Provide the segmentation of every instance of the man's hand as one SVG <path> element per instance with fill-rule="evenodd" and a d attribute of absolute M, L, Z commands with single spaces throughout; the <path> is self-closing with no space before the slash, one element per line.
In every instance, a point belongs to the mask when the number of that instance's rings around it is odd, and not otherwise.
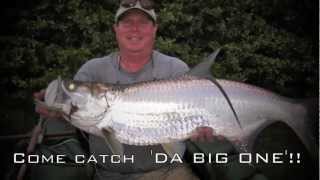
<path fill-rule="evenodd" d="M 40 104 L 37 104 L 35 108 L 35 112 L 37 112 L 41 116 L 45 118 L 55 118 L 57 119 L 62 117 L 61 113 L 59 113 L 55 111 L 51 111 L 47 109 L 48 108 Z M 41 91 L 33 93 L 34 100 L 35 99 L 36 99 L 40 101 L 44 101 L 45 91 L 46 90 L 41 90 Z"/>
<path fill-rule="evenodd" d="M 205 141 L 209 142 L 212 141 L 216 138 L 220 140 L 224 138 L 225 137 L 215 134 L 214 130 L 210 127 L 200 127 L 198 128 L 197 128 L 191 137 L 191 140 L 194 141 L 207 142 Z"/>

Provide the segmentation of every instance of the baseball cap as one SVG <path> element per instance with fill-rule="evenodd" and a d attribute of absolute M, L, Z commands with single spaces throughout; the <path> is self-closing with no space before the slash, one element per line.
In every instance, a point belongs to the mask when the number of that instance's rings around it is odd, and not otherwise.
<path fill-rule="evenodd" d="M 118 22 L 120 17 L 130 10 L 133 9 L 137 9 L 142 11 L 148 15 L 155 23 L 157 19 L 156 14 L 153 7 L 151 6 L 146 7 L 143 3 L 140 2 L 140 0 L 132 1 L 133 0 L 129 1 L 124 0 L 124 1 L 120 3 L 120 6 L 117 11 L 115 16 L 115 20 L 116 24 Z M 149 0 L 144 0 L 147 1 Z M 124 4 L 125 3 L 127 4 Z"/>

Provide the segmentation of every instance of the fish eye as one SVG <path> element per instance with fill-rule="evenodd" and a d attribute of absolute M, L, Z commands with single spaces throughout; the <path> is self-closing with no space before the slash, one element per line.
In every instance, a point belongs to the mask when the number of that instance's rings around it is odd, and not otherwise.
<path fill-rule="evenodd" d="M 69 89 L 67 90 L 74 91 L 76 88 L 76 84 L 74 83 L 70 83 L 67 88 Z"/>

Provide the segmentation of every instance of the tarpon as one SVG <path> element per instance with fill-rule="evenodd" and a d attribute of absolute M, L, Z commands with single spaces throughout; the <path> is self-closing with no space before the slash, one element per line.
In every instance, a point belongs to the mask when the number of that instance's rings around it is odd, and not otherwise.
<path fill-rule="evenodd" d="M 215 80 L 208 74 L 214 58 L 209 58 L 184 75 L 170 79 L 141 82 L 128 85 L 120 85 L 85 82 L 58 79 L 52 82 L 48 87 L 46 92 L 45 103 L 49 108 L 62 112 L 66 120 L 76 127 L 87 132 L 107 139 L 113 150 L 121 151 L 121 143 L 132 145 L 145 145 L 164 144 L 182 141 L 190 137 L 198 127 L 211 127 L 215 133 L 223 136 L 232 141 L 236 140 L 246 145 L 248 149 L 261 130 L 275 122 L 281 121 L 291 127 L 305 145 L 309 151 L 314 152 L 316 142 L 310 132 L 308 121 L 308 111 L 304 105 L 295 100 L 284 97 L 264 89 L 243 83 L 227 80 Z M 236 145 L 240 151 L 240 146 Z"/>

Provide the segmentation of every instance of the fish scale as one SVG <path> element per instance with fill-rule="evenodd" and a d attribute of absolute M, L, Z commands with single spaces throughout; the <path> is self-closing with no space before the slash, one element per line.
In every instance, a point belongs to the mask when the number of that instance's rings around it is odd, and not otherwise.
<path fill-rule="evenodd" d="M 113 130 L 116 132 L 122 132 L 120 133 L 116 133 L 117 137 L 128 144 L 136 145 L 141 143 L 145 145 L 158 144 L 162 142 L 168 142 L 172 141 L 169 137 L 179 140 L 186 139 L 191 132 L 197 127 L 202 126 L 207 126 L 205 115 L 205 113 L 198 111 L 193 111 L 195 112 L 185 110 L 185 112 L 180 111 L 180 113 L 173 112 L 164 114 L 165 113 L 158 113 L 145 115 L 144 113 L 137 115 L 133 116 L 129 114 L 123 112 L 119 115 L 117 119 L 122 118 L 126 120 L 122 121 L 118 120 L 112 123 Z M 139 143 L 130 140 L 132 136 L 140 137 L 140 139 L 136 141 L 142 141 Z M 121 130 L 126 129 L 125 132 Z"/>
<path fill-rule="evenodd" d="M 157 83 L 146 83 L 116 92 L 121 98 L 117 98 L 116 101 L 112 102 L 113 106 L 109 111 L 111 119 L 102 120 L 112 122 L 109 126 L 114 130 L 117 138 L 123 143 L 135 145 L 149 145 L 183 140 L 188 138 L 197 127 L 214 126 L 210 119 L 215 119 L 215 115 L 209 111 L 213 104 L 212 97 L 215 87 L 214 85 L 208 85 L 208 80 L 204 79 L 200 81 L 199 79 L 187 76 L 183 78 L 177 79 L 178 84 L 174 81 L 168 81 L 164 80 Z M 236 122 L 230 123 L 237 127 Z M 103 123 L 98 127 L 103 128 Z"/>

